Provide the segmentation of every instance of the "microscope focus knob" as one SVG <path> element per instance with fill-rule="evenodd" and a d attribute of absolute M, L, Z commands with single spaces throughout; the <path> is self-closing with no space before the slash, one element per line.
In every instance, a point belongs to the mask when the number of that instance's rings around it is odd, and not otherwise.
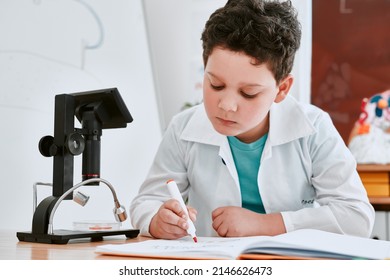
<path fill-rule="evenodd" d="M 45 136 L 41 138 L 39 142 L 39 150 L 42 155 L 46 157 L 51 157 L 56 155 L 58 150 L 57 146 L 54 143 L 54 137 L 50 136 Z"/>
<path fill-rule="evenodd" d="M 85 146 L 85 141 L 83 136 L 79 133 L 75 132 L 68 135 L 65 145 L 69 152 L 73 155 L 79 155 L 82 153 L 83 153 Z"/>

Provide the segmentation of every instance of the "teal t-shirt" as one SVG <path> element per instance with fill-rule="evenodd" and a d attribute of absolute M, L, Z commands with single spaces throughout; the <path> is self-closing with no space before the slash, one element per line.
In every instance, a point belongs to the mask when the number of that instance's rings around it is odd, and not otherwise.
<path fill-rule="evenodd" d="M 228 136 L 228 139 L 239 178 L 242 200 L 242 207 L 258 213 L 265 213 L 265 211 L 259 190 L 258 183 L 258 173 L 260 166 L 260 160 L 268 134 L 266 134 L 256 141 L 248 144 L 241 141 L 235 137 Z"/>

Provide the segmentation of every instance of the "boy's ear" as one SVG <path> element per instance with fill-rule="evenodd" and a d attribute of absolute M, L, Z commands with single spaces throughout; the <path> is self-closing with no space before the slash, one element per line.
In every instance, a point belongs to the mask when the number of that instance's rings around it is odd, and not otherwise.
<path fill-rule="evenodd" d="M 278 86 L 279 90 L 274 102 L 277 103 L 278 103 L 284 100 L 289 92 L 293 83 L 293 76 L 290 74 L 280 82 Z"/>

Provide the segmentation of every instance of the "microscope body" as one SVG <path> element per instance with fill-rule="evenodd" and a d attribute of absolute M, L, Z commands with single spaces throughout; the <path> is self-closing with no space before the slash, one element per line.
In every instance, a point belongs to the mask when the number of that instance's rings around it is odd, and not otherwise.
<path fill-rule="evenodd" d="M 39 142 L 39 152 L 46 157 L 53 157 L 53 172 L 52 195 L 42 200 L 35 210 L 32 222 L 32 233 L 17 233 L 19 240 L 37 242 L 52 243 L 52 238 L 47 238 L 49 227 L 49 220 L 52 215 L 53 208 L 57 207 L 60 199 L 72 199 L 73 195 L 71 189 L 75 187 L 73 182 L 74 172 L 74 156 L 82 154 L 82 181 L 89 185 L 99 185 L 100 181 L 107 182 L 103 180 L 97 180 L 100 176 L 100 154 L 102 130 L 108 128 L 115 128 L 126 127 L 133 119 L 116 88 L 69 94 L 55 95 L 54 132 L 54 136 L 43 136 Z M 81 128 L 75 128 L 75 116 L 81 122 Z M 115 205 L 119 205 L 115 192 L 111 186 Z M 132 230 L 128 236 L 133 236 L 139 230 Z"/>

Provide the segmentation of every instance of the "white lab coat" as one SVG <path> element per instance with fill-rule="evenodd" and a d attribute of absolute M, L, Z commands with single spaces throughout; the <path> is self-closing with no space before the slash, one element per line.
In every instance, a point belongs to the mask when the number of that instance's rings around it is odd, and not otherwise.
<path fill-rule="evenodd" d="M 366 192 L 356 170 L 356 162 L 333 125 L 327 113 L 312 105 L 300 104 L 292 97 L 288 97 L 282 102 L 273 104 L 270 111 L 270 128 L 263 152 L 258 177 L 258 185 L 266 213 L 281 212 L 287 232 L 305 228 L 318 229 L 333 232 L 367 237 L 371 234 L 375 212 L 368 200 Z M 187 204 L 197 209 L 198 213 L 195 225 L 198 236 L 217 236 L 212 226 L 211 212 L 220 206 L 241 206 L 241 197 L 238 177 L 234 162 L 226 136 L 221 135 L 214 130 L 206 115 L 203 104 L 186 110 L 175 116 L 166 131 L 148 175 L 139 192 L 132 202 L 130 209 L 130 216 L 134 227 L 140 229 L 142 235 L 149 235 L 149 223 L 163 202 L 170 198 L 164 183 L 171 178 L 176 181 L 184 198 L 189 200 Z"/>

